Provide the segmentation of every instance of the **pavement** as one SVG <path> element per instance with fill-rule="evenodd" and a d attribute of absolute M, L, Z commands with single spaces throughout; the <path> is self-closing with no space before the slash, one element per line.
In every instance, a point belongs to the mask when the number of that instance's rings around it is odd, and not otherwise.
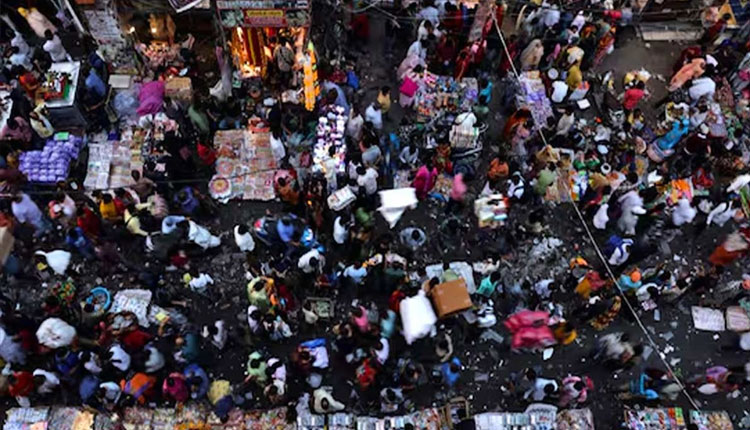
<path fill-rule="evenodd" d="M 589 327 L 580 328 L 578 339 L 570 346 L 556 347 L 551 358 L 544 360 L 540 354 L 510 352 L 506 342 L 478 338 L 466 332 L 458 317 L 440 323 L 439 328 L 452 334 L 455 352 L 465 367 L 458 385 L 452 392 L 430 385 L 409 395 L 416 406 L 441 405 L 449 397 L 460 395 L 471 401 L 473 412 L 522 410 L 526 406 L 502 388 L 511 374 L 530 366 L 539 368 L 542 376 L 561 379 L 569 374 L 590 376 L 596 384 L 587 404 L 594 413 L 596 428 L 617 429 L 622 421 L 623 404 L 612 393 L 613 386 L 632 380 L 642 368 L 663 366 L 656 351 L 651 350 L 638 368 L 613 375 L 587 359 L 597 334 Z M 181 288 L 175 274 L 168 278 L 178 293 L 191 301 L 189 319 L 199 325 L 222 317 L 235 333 L 247 324 L 245 317 L 246 301 L 245 256 L 236 252 L 230 233 L 232 226 L 241 222 L 250 224 L 268 210 L 279 211 L 278 203 L 231 202 L 221 208 L 218 218 L 206 225 L 216 234 L 222 233 L 222 248 L 195 262 L 199 270 L 210 274 L 216 282 L 208 299 Z M 698 302 L 698 297 L 689 294 L 675 306 L 661 306 L 658 322 L 651 312 L 639 312 L 645 328 L 662 351 L 673 349 L 664 356 L 684 379 L 699 374 L 711 365 L 740 366 L 748 360 L 747 354 L 719 352 L 718 346 L 731 340 L 730 334 L 723 333 L 716 338 L 713 333 L 694 331 L 689 306 Z M 581 254 L 590 262 L 598 261 L 571 207 L 562 205 L 542 205 L 547 220 L 544 235 L 561 239 L 564 243 L 552 253 L 541 258 L 531 255 L 530 250 L 538 238 L 517 238 L 510 251 L 503 274 L 508 279 L 520 279 L 525 276 L 534 281 L 563 270 L 571 258 Z M 418 210 L 408 210 L 393 232 L 379 217 L 376 231 L 378 235 L 396 234 L 403 226 L 416 225 L 425 229 L 431 239 L 416 258 L 420 264 L 454 260 L 477 261 L 504 238 L 501 231 L 488 238 L 480 233 L 469 216 L 465 218 L 467 232 L 464 243 L 446 252 L 435 241 L 437 225 L 443 218 L 443 205 L 432 200 L 420 204 Z M 732 227 L 728 225 L 722 229 L 713 226 L 699 233 L 691 226 L 678 230 L 665 229 L 659 237 L 650 237 L 661 244 L 657 251 L 640 264 L 641 269 L 664 261 L 674 270 L 688 270 L 704 262 L 717 243 Z M 652 73 L 667 76 L 682 46 L 670 43 L 652 43 L 648 46 L 632 37 L 620 44 L 599 70 L 616 70 L 618 78 L 628 70 L 644 67 Z M 210 376 L 227 378 L 238 384 L 242 379 L 248 353 L 256 348 L 270 355 L 286 357 L 299 341 L 323 335 L 330 337 L 330 323 L 301 334 L 295 329 L 295 336 L 281 344 L 245 345 L 235 342 L 223 352 L 214 354 L 215 364 L 211 369 Z M 378 87 L 386 83 L 397 91 L 393 70 L 403 56 L 387 59 L 382 50 L 383 20 L 373 18 L 371 42 L 358 62 L 365 88 L 358 96 L 365 102 L 374 99 Z M 322 382 L 333 387 L 335 398 L 349 403 L 354 412 L 377 413 L 370 399 L 351 399 L 354 368 L 335 357 Z M 747 389 L 740 393 L 707 397 L 693 394 L 702 408 L 728 410 L 736 425 L 748 403 Z M 431 347 L 424 342 L 406 347 L 401 336 L 391 344 L 391 359 L 406 355 L 419 356 L 430 353 Z M 648 344 L 641 328 L 619 316 L 606 331 L 624 331 L 641 342 Z M 41 295 L 41 286 L 22 283 L 13 289 L 27 307 Z M 127 273 L 101 278 L 102 284 L 113 290 L 133 287 L 133 281 Z M 504 118 L 496 114 L 485 147 L 488 155 L 501 143 L 496 136 Z M 144 257 L 138 244 L 123 244 L 124 255 L 134 265 L 143 264 Z M 337 300 L 337 317 L 344 315 L 355 292 L 341 291 Z M 530 208 L 511 209 L 509 231 L 524 222 Z M 303 380 L 293 379 L 289 381 L 289 394 L 292 399 L 309 388 Z M 573 291 L 556 291 L 552 299 L 564 307 L 572 306 Z M 394 128 L 404 114 L 395 102 L 385 129 Z M 655 98 L 663 94 L 663 83 L 655 79 L 648 83 Z M 385 298 L 366 290 L 359 295 L 382 306 Z M 737 264 L 723 275 L 722 282 L 738 278 L 741 268 Z M 509 333 L 500 325 L 505 316 L 500 314 L 493 330 L 506 339 Z M 687 409 L 691 406 L 683 394 L 673 405 Z M 266 407 L 261 400 L 249 400 L 244 407 Z M 483 184 L 480 179 L 469 184 L 473 193 Z M 57 398 L 55 402 L 74 402 L 69 398 Z M 602 244 L 606 238 L 597 235 L 597 241 Z M 93 286 L 95 273 L 88 278 Z M 343 258 L 340 250 L 331 251 Z M 310 293 L 299 290 L 301 297 Z"/>

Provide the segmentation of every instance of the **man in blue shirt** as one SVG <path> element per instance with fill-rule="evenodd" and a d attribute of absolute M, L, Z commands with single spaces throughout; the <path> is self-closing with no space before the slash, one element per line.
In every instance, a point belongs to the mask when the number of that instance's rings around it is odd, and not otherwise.
<path fill-rule="evenodd" d="M 443 375 L 443 379 L 445 383 L 449 388 L 453 388 L 460 376 L 461 367 L 461 363 L 458 358 L 454 357 L 450 362 L 442 364 L 441 369 Z"/>
<path fill-rule="evenodd" d="M 90 91 L 100 97 L 105 98 L 107 91 L 107 87 L 103 80 L 99 77 L 95 69 L 91 68 L 88 70 L 88 74 L 85 80 L 86 89 Z"/>
<path fill-rule="evenodd" d="M 280 239 L 287 245 L 292 239 L 294 234 L 294 227 L 292 221 L 287 215 L 277 221 L 276 227 L 277 233 Z"/>
<path fill-rule="evenodd" d="M 327 80 L 323 82 L 322 86 L 325 91 L 324 94 L 327 94 L 330 90 L 335 90 L 337 95 L 335 101 L 335 105 L 340 106 L 344 108 L 344 114 L 348 115 L 350 107 L 347 101 L 346 96 L 344 92 L 339 85 Z"/>

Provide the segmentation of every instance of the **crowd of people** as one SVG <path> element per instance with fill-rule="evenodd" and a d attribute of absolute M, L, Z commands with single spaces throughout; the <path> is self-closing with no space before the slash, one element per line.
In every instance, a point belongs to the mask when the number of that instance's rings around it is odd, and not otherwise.
<path fill-rule="evenodd" d="M 576 348 L 582 330 L 592 334 L 596 343 L 584 354 L 608 372 L 638 369 L 636 378 L 620 388 L 583 374 L 548 374 L 536 365 L 503 377 L 502 384 L 518 403 L 545 402 L 564 408 L 586 405 L 593 390 L 611 391 L 622 401 L 674 401 L 683 389 L 669 369 L 640 366 L 648 342 L 634 321 L 686 301 L 718 301 L 718 287 L 732 278 L 731 264 L 746 257 L 750 244 L 747 224 L 748 146 L 748 43 L 727 37 L 727 17 L 714 17 L 697 43 L 682 50 L 662 101 L 650 99 L 656 80 L 643 71 L 616 71 L 607 79 L 601 66 L 634 15 L 629 8 L 574 12 L 555 2 L 525 10 L 513 35 L 500 32 L 507 10 L 499 6 L 477 38 L 470 39 L 468 11 L 453 1 L 406 3 L 386 19 L 385 53 L 405 52 L 392 85 L 379 85 L 373 95 L 359 88 L 354 69 L 343 82 L 323 58 L 318 71 L 322 90 L 312 113 L 279 99 L 297 71 L 288 41 L 280 40 L 270 59 L 274 83 L 263 89 L 271 102 L 251 104 L 242 85 L 223 103 L 212 98 L 189 49 L 179 55 L 195 84 L 190 104 L 164 97 L 142 113 L 163 113 L 179 126 L 164 135 L 165 156 L 133 171 L 129 187 L 86 191 L 76 177 L 47 189 L 30 184 L 18 167 L 21 152 L 42 146 L 56 131 L 33 96 L 45 67 L 70 58 L 52 24 L 5 35 L 2 81 L 14 104 L 0 135 L 0 220 L 6 254 L 1 277 L 0 394 L 24 406 L 49 403 L 83 404 L 105 412 L 136 404 L 176 404 L 205 399 L 222 419 L 236 406 L 259 408 L 295 406 L 301 394 L 308 392 L 306 407 L 319 414 L 350 410 L 389 414 L 411 410 L 421 386 L 456 394 L 466 390 L 467 351 L 490 328 L 509 333 L 501 353 Z M 487 137 L 475 172 L 455 171 L 448 137 L 432 146 L 395 137 L 395 130 L 412 122 L 415 96 L 425 89 L 427 73 L 478 78 L 477 101 L 468 114 L 472 125 L 505 123 L 494 140 Z M 218 153 L 211 143 L 215 131 L 246 127 L 250 119 L 270 128 L 273 154 L 279 166 L 273 185 L 279 204 L 261 206 L 266 212 L 258 222 L 232 204 L 221 206 L 208 195 L 205 176 L 213 172 Z M 551 224 L 564 213 L 576 223 L 578 210 L 600 244 L 605 262 L 582 248 L 567 256 L 570 266 L 510 276 L 529 262 L 527 250 L 553 234 Z M 461 279 L 475 287 L 468 313 L 444 318 L 413 344 L 405 344 L 402 301 L 416 297 L 432 298 L 440 285 Z M 730 223 L 736 229 L 695 267 L 673 269 L 660 243 L 680 229 L 697 241 Z M 344 167 L 311 168 L 310 153 L 319 116 L 346 114 Z M 378 193 L 395 185 L 394 171 L 404 171 L 425 216 L 390 229 L 378 216 Z M 108 92 L 106 63 L 94 51 L 85 60 L 84 98 L 94 130 L 118 131 L 102 106 Z M 707 395 L 741 389 L 750 381 L 750 366 L 714 366 L 685 383 L 688 391 Z M 539 124 L 531 107 L 516 105 L 513 92 L 520 74 L 536 74 L 554 102 L 552 116 Z M 496 229 L 476 229 L 472 198 L 498 194 L 508 199 L 508 222 Z M 150 328 L 136 312 L 109 309 L 113 298 L 123 287 L 147 290 L 158 311 Z M 350 37 L 358 49 L 367 49 L 372 11 L 352 15 Z M 574 102 L 580 90 L 600 99 L 597 119 Z M 339 212 L 329 208 L 328 197 L 347 187 L 355 200 Z M 226 356 L 246 360 L 244 378 L 224 372 Z M 734 282 L 716 306 L 746 294 L 748 280 Z M 744 332 L 725 349 L 750 351 L 750 332 Z M 474 264 L 469 275 L 450 264 L 458 255 Z M 621 318 L 632 328 L 616 332 L 609 326 Z M 232 275 L 215 260 L 231 255 Z M 447 175 L 449 187 L 439 191 L 437 181 Z M 148 73 L 154 80 L 168 71 L 156 68 Z M 239 321 L 232 312 L 236 304 L 244 308 Z M 345 379 L 352 394 L 339 391 Z"/>

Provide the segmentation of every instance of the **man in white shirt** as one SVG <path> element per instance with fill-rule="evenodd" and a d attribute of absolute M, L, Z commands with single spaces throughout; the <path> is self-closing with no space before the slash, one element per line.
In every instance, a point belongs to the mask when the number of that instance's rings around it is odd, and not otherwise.
<path fill-rule="evenodd" d="M 416 40 L 416 41 L 412 43 L 408 49 L 407 53 L 407 57 L 410 56 L 417 56 L 421 59 L 424 60 L 426 56 L 426 50 L 420 40 Z"/>
<path fill-rule="evenodd" d="M 17 221 L 22 224 L 29 224 L 33 226 L 35 230 L 34 237 L 38 237 L 43 234 L 51 228 L 51 225 L 47 222 L 37 204 L 25 193 L 19 193 L 15 196 L 11 206 L 12 212 Z"/>
<path fill-rule="evenodd" d="M 106 401 L 107 404 L 112 405 L 116 404 L 119 400 L 121 395 L 121 391 L 120 386 L 116 383 L 112 381 L 108 381 L 100 384 L 99 387 L 100 398 Z"/>
<path fill-rule="evenodd" d="M 558 385 L 555 380 L 537 377 L 534 383 L 533 388 L 526 392 L 524 397 L 527 399 L 530 397 L 533 401 L 537 401 L 538 402 L 543 401 L 546 397 L 554 395 L 558 390 Z"/>
<path fill-rule="evenodd" d="M 364 188 L 367 195 L 371 196 L 376 193 L 378 188 L 377 183 L 378 174 L 376 170 L 370 167 L 366 168 L 360 167 L 358 170 L 359 176 L 357 180 L 359 186 Z"/>
<path fill-rule="evenodd" d="M 714 94 L 716 89 L 716 84 L 712 78 L 708 76 L 704 76 L 699 78 L 694 79 L 692 84 L 688 91 L 694 106 L 702 98 L 713 99 Z"/>
<path fill-rule="evenodd" d="M 377 361 L 382 365 L 386 362 L 389 356 L 389 351 L 390 351 L 388 339 L 384 338 L 381 338 L 379 343 L 374 347 L 372 351 L 375 356 Z"/>
<path fill-rule="evenodd" d="M 52 393 L 60 385 L 60 381 L 58 377 L 52 372 L 47 371 L 43 369 L 36 369 L 33 373 L 34 384 L 37 388 L 37 392 L 43 395 Z"/>
<path fill-rule="evenodd" d="M 365 121 L 370 122 L 373 126 L 374 129 L 379 131 L 382 130 L 383 125 L 382 114 L 381 108 L 379 102 L 372 102 L 368 107 L 365 112 Z"/>
<path fill-rule="evenodd" d="M 428 40 L 429 35 L 434 35 L 435 40 L 439 40 L 443 33 L 437 29 L 433 26 L 432 22 L 428 20 L 425 20 L 420 23 L 417 34 L 417 40 Z"/>
<path fill-rule="evenodd" d="M 20 66 L 27 70 L 32 70 L 32 64 L 30 59 L 28 53 L 22 53 L 18 47 L 11 47 L 11 54 L 8 61 L 11 65 L 16 66 Z"/>
<path fill-rule="evenodd" d="M 362 116 L 359 111 L 359 108 L 354 104 L 352 104 L 347 123 L 346 128 L 346 135 L 352 139 L 355 143 L 359 143 L 362 138 L 362 128 L 364 124 L 364 120 Z"/>
<path fill-rule="evenodd" d="M 68 53 L 63 46 L 61 40 L 57 34 L 53 34 L 50 30 L 45 30 L 45 37 L 46 41 L 43 45 L 43 49 L 49 54 L 53 62 L 61 62 L 68 61 L 69 57 Z"/>
<path fill-rule="evenodd" d="M 109 349 L 109 359 L 112 365 L 120 371 L 125 372 L 129 369 L 131 362 L 131 358 L 129 354 L 118 344 L 113 344 Z"/>
<path fill-rule="evenodd" d="M 425 6 L 420 10 L 416 16 L 417 18 L 431 21 L 435 27 L 439 24 L 440 16 L 439 10 L 434 6 L 434 0 L 427 0 L 424 4 Z"/>
<path fill-rule="evenodd" d="M 337 216 L 334 222 L 333 231 L 333 237 L 335 242 L 340 245 L 344 244 L 348 238 L 349 234 L 348 224 L 341 216 Z"/>
<path fill-rule="evenodd" d="M 28 44 L 23 37 L 19 32 L 14 32 L 14 36 L 11 41 L 11 46 L 19 48 L 19 52 L 22 54 L 27 54 L 30 52 L 30 48 Z"/>
<path fill-rule="evenodd" d="M 313 273 L 321 268 L 325 265 L 325 259 L 321 253 L 316 249 L 312 249 L 301 256 L 298 262 L 298 268 L 302 270 L 305 273 Z"/>
<path fill-rule="evenodd" d="M 558 121 L 556 129 L 556 136 L 567 136 L 570 130 L 573 126 L 575 122 L 574 112 L 572 107 L 568 106 L 565 110 L 565 112 Z"/>

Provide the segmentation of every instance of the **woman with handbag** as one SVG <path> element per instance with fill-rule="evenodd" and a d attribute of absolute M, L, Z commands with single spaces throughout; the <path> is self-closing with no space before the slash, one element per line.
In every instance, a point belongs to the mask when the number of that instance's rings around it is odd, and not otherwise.
<path fill-rule="evenodd" d="M 424 68 L 420 63 L 404 73 L 401 77 L 401 84 L 399 88 L 399 104 L 404 108 L 412 106 L 416 94 L 422 85 Z"/>

